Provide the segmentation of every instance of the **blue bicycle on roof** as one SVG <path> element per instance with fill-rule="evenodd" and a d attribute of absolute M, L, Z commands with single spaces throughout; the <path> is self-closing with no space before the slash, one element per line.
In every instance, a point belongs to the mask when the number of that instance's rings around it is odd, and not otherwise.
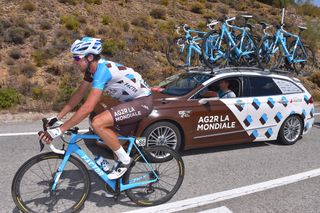
<path fill-rule="evenodd" d="M 203 65 L 203 58 L 201 48 L 201 43 L 206 32 L 201 31 L 192 29 L 186 24 L 183 25 L 178 27 L 177 26 L 176 31 L 180 36 L 175 38 L 170 42 L 168 47 L 166 51 L 166 56 L 169 63 L 173 66 L 177 68 L 192 67 Z M 211 29 L 212 23 L 207 24 L 208 29 Z M 181 28 L 184 32 L 184 34 L 182 37 L 180 32 Z"/>
<path fill-rule="evenodd" d="M 116 200 L 120 193 L 125 191 L 128 197 L 139 206 L 149 206 L 161 204 L 171 199 L 180 187 L 183 181 L 185 171 L 183 160 L 177 152 L 165 146 L 155 146 L 144 148 L 145 140 L 132 137 L 119 137 L 119 139 L 129 141 L 127 152 L 132 155 L 135 162 L 133 166 L 128 170 L 122 178 L 115 180 L 109 180 L 107 174 L 76 144 L 83 139 L 91 139 L 100 140 L 99 136 L 92 134 L 78 134 L 78 128 L 74 128 L 69 130 L 61 137 L 67 145 L 65 150 L 63 145 L 62 150 L 58 149 L 51 143 L 49 148 L 53 151 L 35 156 L 27 161 L 19 168 L 14 177 L 12 184 L 12 197 L 17 207 L 23 212 L 73 212 L 77 211 L 82 207 L 88 196 L 91 184 L 88 170 L 83 161 L 105 182 L 108 193 L 112 193 Z M 41 149 L 45 146 L 40 141 Z M 133 151 L 133 147 L 136 151 L 134 155 Z"/>
<path fill-rule="evenodd" d="M 244 26 L 240 27 L 231 24 L 231 22 L 235 20 L 235 17 L 229 18 L 226 16 L 220 17 L 221 27 L 220 31 L 214 30 L 211 31 L 206 34 L 203 40 L 202 47 L 202 54 L 204 57 L 204 62 L 208 67 L 212 68 L 219 65 L 228 65 L 230 64 L 238 66 L 239 65 L 244 65 L 248 66 L 259 65 L 259 61 L 257 57 L 258 47 L 253 37 L 250 32 L 253 26 L 248 23 L 248 19 L 253 17 L 250 15 L 241 15 L 245 20 Z"/>
<path fill-rule="evenodd" d="M 315 63 L 315 54 L 313 50 L 308 46 L 304 44 L 300 37 L 301 32 L 308 28 L 302 26 L 298 26 L 299 30 L 299 34 L 297 35 L 287 32 L 284 28 L 284 20 L 285 10 L 283 7 L 282 12 L 282 19 L 280 24 L 276 26 L 277 30 L 275 35 L 270 35 L 265 31 L 272 26 L 265 23 L 261 23 L 263 31 L 263 36 L 260 42 L 259 47 L 259 60 L 263 67 L 271 69 L 275 69 L 279 68 L 286 69 L 290 71 L 294 71 L 298 74 L 304 69 L 305 65 L 309 65 L 309 67 L 313 67 Z M 291 44 L 287 45 L 288 41 L 291 37 Z"/>

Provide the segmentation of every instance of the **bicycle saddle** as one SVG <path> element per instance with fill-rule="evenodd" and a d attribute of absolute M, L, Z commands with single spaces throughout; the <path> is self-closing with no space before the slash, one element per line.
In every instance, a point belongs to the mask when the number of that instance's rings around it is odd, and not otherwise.
<path fill-rule="evenodd" d="M 243 18 L 248 19 L 254 17 L 251 15 L 241 15 Z"/>
<path fill-rule="evenodd" d="M 260 22 L 260 26 L 261 25 L 263 29 L 265 29 L 269 26 L 270 26 L 268 23 L 264 22 Z"/>
<path fill-rule="evenodd" d="M 301 31 L 306 30 L 307 30 L 307 27 L 302 26 L 298 26 L 298 27 Z"/>

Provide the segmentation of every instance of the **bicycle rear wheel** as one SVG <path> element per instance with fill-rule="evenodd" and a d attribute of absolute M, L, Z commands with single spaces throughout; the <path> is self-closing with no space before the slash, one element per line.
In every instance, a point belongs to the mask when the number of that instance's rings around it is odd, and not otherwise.
<path fill-rule="evenodd" d="M 144 156 L 149 163 L 149 165 L 145 162 L 140 154 L 134 155 L 135 166 L 129 169 L 126 174 L 123 180 L 125 184 L 137 182 L 141 182 L 156 179 L 156 175 L 160 178 L 156 182 L 130 189 L 126 191 L 127 196 L 134 202 L 138 205 L 143 206 L 149 206 L 158 205 L 168 201 L 173 197 L 180 187 L 183 181 L 185 171 L 184 170 L 184 165 L 183 161 L 181 157 L 176 151 L 165 146 L 153 146 L 145 149 Z M 155 158 L 151 153 L 155 152 L 159 152 L 166 153 L 170 155 L 163 159 Z M 151 170 L 150 165 L 152 168 Z"/>
<path fill-rule="evenodd" d="M 64 156 L 50 152 L 38 155 L 30 159 L 20 167 L 14 177 L 12 184 L 12 197 L 17 207 L 23 212 L 34 212 L 38 213 L 43 212 L 74 212 L 80 209 L 84 203 L 89 193 L 90 187 L 90 179 L 88 171 L 82 162 L 73 156 L 70 157 L 61 175 L 55 191 L 51 191 L 51 187 L 53 182 L 53 179 L 59 166 L 62 161 Z"/>

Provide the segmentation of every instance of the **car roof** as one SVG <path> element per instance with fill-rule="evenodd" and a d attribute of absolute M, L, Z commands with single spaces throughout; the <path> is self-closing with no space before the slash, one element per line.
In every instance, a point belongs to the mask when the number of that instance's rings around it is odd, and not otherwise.
<path fill-rule="evenodd" d="M 220 77 L 234 76 L 235 74 L 239 75 L 254 76 L 265 76 L 287 80 L 296 82 L 300 82 L 300 80 L 294 77 L 289 76 L 290 73 L 282 70 L 278 70 L 270 71 L 270 70 L 253 67 L 232 67 L 218 68 L 210 69 L 206 67 L 197 67 L 190 69 L 186 70 L 187 73 L 198 73 L 207 74 L 212 76 L 213 77 L 202 84 L 206 85 L 208 83 L 212 82 L 213 79 L 222 78 Z"/>

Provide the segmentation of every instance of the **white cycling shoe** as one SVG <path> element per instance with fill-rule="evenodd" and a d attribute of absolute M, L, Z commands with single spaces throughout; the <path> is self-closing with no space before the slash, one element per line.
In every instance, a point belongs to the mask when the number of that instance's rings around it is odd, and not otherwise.
<path fill-rule="evenodd" d="M 130 163 L 126 164 L 124 164 L 121 162 L 118 163 L 112 172 L 108 174 L 108 179 L 113 180 L 121 178 L 132 165 L 133 167 L 134 162 L 132 158 L 130 158 Z"/>

